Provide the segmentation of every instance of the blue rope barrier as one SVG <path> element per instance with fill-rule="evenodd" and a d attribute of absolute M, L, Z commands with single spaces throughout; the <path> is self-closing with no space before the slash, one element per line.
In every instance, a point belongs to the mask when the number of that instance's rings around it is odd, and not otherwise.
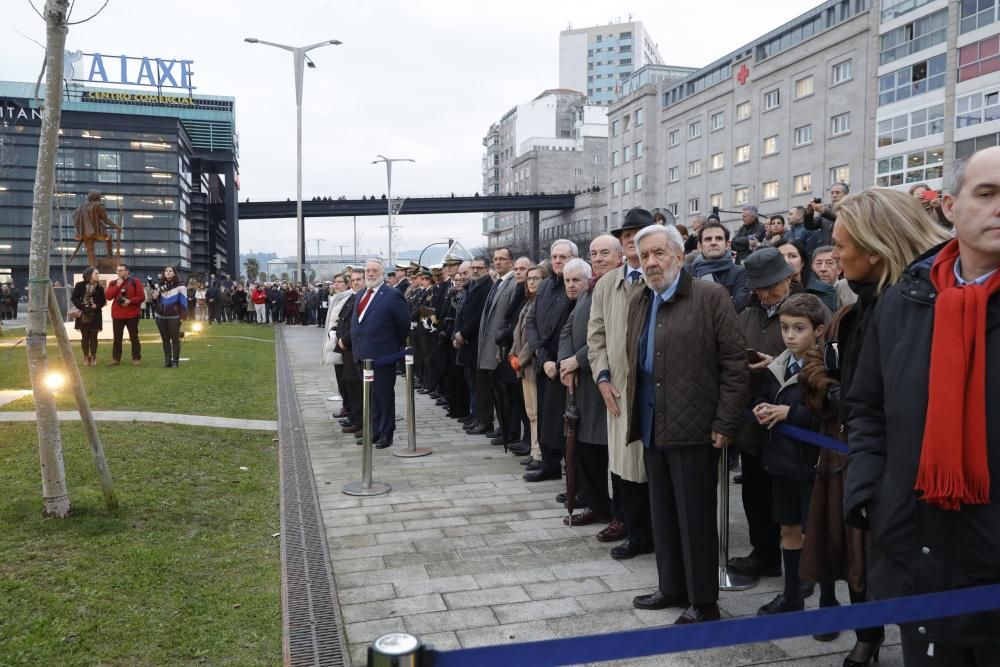
<path fill-rule="evenodd" d="M 882 625 L 910 623 L 1000 609 L 1000 584 L 851 605 L 772 615 L 725 620 L 707 623 L 647 629 L 578 637 L 444 651 L 433 651 L 434 667 L 504 667 L 515 664 L 519 667 L 540 667 L 586 663 L 623 659 L 760 642 Z"/>
<path fill-rule="evenodd" d="M 837 439 L 794 426 L 790 424 L 779 424 L 774 428 L 783 434 L 807 444 L 840 452 L 845 454 L 849 454 L 849 449 L 846 443 L 844 443 Z"/>

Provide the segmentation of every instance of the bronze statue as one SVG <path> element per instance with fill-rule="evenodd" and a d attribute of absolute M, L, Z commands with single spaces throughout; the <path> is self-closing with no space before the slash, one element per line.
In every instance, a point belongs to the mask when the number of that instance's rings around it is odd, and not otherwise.
<path fill-rule="evenodd" d="M 101 202 L 102 195 L 99 191 L 91 190 L 87 196 L 87 200 L 75 209 L 73 213 L 73 218 L 75 229 L 75 239 L 79 242 L 76 249 L 70 258 L 70 262 L 79 250 L 81 244 L 86 246 L 89 266 L 97 266 L 97 260 L 95 250 L 95 241 L 104 241 L 106 245 L 106 255 L 113 256 L 112 238 L 109 233 L 108 228 L 112 228 L 121 233 L 122 229 L 110 219 L 104 206 Z"/>

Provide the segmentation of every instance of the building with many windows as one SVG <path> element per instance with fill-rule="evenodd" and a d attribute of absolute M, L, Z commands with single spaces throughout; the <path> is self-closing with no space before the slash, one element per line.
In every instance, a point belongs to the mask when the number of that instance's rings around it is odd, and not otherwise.
<path fill-rule="evenodd" d="M 622 81 L 634 72 L 647 65 L 662 65 L 662 60 L 655 44 L 640 20 L 578 29 L 568 29 L 561 32 L 559 39 L 559 87 L 586 92 L 588 104 L 607 106 L 621 94 Z"/>
<path fill-rule="evenodd" d="M 63 281 L 62 262 L 77 248 L 71 214 L 92 188 L 102 192 L 109 217 L 123 228 L 120 246 L 122 258 L 137 276 L 156 275 L 166 265 L 174 265 L 183 273 L 238 273 L 238 223 L 237 219 L 238 155 L 233 98 L 196 94 L 186 97 L 135 90 L 94 88 L 68 82 L 65 88 L 56 171 L 56 203 L 50 260 L 52 278 Z M 20 285 L 26 284 L 34 186 L 41 119 L 32 83 L 0 83 L 0 283 L 11 277 Z M 87 265 L 86 253 L 83 247 L 67 267 L 68 280 Z"/>

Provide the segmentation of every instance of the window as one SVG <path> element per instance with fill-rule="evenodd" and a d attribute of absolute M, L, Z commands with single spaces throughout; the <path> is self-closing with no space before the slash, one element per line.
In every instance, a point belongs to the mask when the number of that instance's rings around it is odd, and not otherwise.
<path fill-rule="evenodd" d="M 764 110 L 765 112 L 776 108 L 780 106 L 780 90 L 776 89 L 764 93 Z"/>
<path fill-rule="evenodd" d="M 811 174 L 807 173 L 794 176 L 793 179 L 793 194 L 800 194 L 809 193 L 811 190 Z"/>
<path fill-rule="evenodd" d="M 612 133 L 613 137 L 620 135 L 621 124 L 621 120 L 615 119 L 617 120 L 612 121 L 612 127 L 611 125 Z"/>
<path fill-rule="evenodd" d="M 675 147 L 679 145 L 679 130 L 671 130 L 668 134 L 668 145 L 671 147 Z"/>
<path fill-rule="evenodd" d="M 688 200 L 688 214 L 694 214 L 700 212 L 700 198 L 696 197 Z"/>
<path fill-rule="evenodd" d="M 749 202 L 749 187 L 742 186 L 734 189 L 734 204 L 738 206 Z"/>
<path fill-rule="evenodd" d="M 958 82 L 966 81 L 976 77 L 1000 70 L 1000 35 L 994 35 L 984 40 L 959 48 L 959 59 Z"/>
<path fill-rule="evenodd" d="M 636 174 L 634 177 L 634 190 L 638 191 L 642 190 L 644 182 L 643 175 L 641 174 Z"/>
<path fill-rule="evenodd" d="M 629 130 L 631 123 L 631 114 L 626 114 L 623 118 L 622 130 L 625 131 Z"/>
<path fill-rule="evenodd" d="M 1000 119 L 1000 88 L 994 87 L 974 94 L 956 98 L 956 127 L 968 127 L 982 123 Z"/>
<path fill-rule="evenodd" d="M 876 184 L 881 187 L 887 187 L 920 182 L 943 177 L 944 148 L 935 148 L 884 158 L 878 160 Z"/>
<path fill-rule="evenodd" d="M 962 34 L 990 24 L 997 20 L 997 0 L 963 0 L 960 3 L 960 33 Z"/>
<path fill-rule="evenodd" d="M 920 109 L 910 113 L 879 121 L 877 127 L 877 139 L 879 148 L 910 140 L 944 133 L 944 107 L 942 103 L 924 109 Z M 997 106 L 997 94 L 993 93 L 992 100 L 993 109 L 987 110 L 987 118 L 1000 118 L 1000 110 Z M 976 96 L 970 96 L 956 99 L 956 108 L 961 112 L 963 101 Z"/>
<path fill-rule="evenodd" d="M 777 135 L 774 135 L 764 138 L 762 146 L 762 155 L 767 156 L 778 153 Z"/>
<path fill-rule="evenodd" d="M 701 135 L 701 121 L 695 121 L 689 124 L 689 138 L 692 139 L 699 138 Z"/>
<path fill-rule="evenodd" d="M 845 112 L 831 117 L 831 135 L 836 136 L 847 133 L 851 131 L 851 119 L 850 112 Z"/>
<path fill-rule="evenodd" d="M 737 122 L 745 120 L 750 118 L 751 112 L 751 105 L 749 101 L 747 101 L 737 104 L 735 109 Z"/>
<path fill-rule="evenodd" d="M 839 182 L 850 184 L 850 169 L 849 165 L 839 165 L 830 169 L 830 185 Z"/>
<path fill-rule="evenodd" d="M 615 197 L 619 196 L 619 181 L 611 181 L 611 197 Z"/>
<path fill-rule="evenodd" d="M 852 60 L 847 60 L 833 65 L 831 69 L 831 85 L 837 85 L 843 83 L 852 79 Z"/>
<path fill-rule="evenodd" d="M 879 106 L 881 106 L 922 94 L 943 87 L 945 78 L 946 54 L 941 54 L 929 59 L 903 68 L 879 77 Z M 960 49 L 960 68 L 962 62 Z"/>
<path fill-rule="evenodd" d="M 698 177 L 701 173 L 701 163 L 700 159 L 698 160 L 690 161 L 688 164 L 688 177 Z"/>
<path fill-rule="evenodd" d="M 679 166 L 674 166 L 669 168 L 669 172 L 668 177 L 669 182 L 675 182 L 679 181 Z"/>
<path fill-rule="evenodd" d="M 713 171 L 721 169 L 724 167 L 724 154 L 720 152 L 712 155 L 710 159 L 711 161 L 711 170 Z"/>
<path fill-rule="evenodd" d="M 120 157 L 118 152 L 110 152 L 98 151 L 97 156 L 97 167 L 98 171 L 97 178 L 99 182 L 110 183 L 115 183 L 119 182 L 119 169 Z"/>
<path fill-rule="evenodd" d="M 777 199 L 779 195 L 779 181 L 769 181 L 763 183 L 763 201 Z"/>
<path fill-rule="evenodd" d="M 634 125 L 638 126 L 643 124 L 644 116 L 643 109 L 639 108 L 634 111 Z"/>
<path fill-rule="evenodd" d="M 795 128 L 794 133 L 794 145 L 797 147 L 807 145 L 812 143 L 812 131 L 811 124 Z"/>
<path fill-rule="evenodd" d="M 632 147 L 627 144 L 623 149 L 623 162 L 627 162 L 631 161 Z"/>
<path fill-rule="evenodd" d="M 722 208 L 722 193 L 716 193 L 709 196 L 709 203 L 712 208 Z"/>
<path fill-rule="evenodd" d="M 671 212 L 672 215 L 677 216 L 678 212 L 678 208 L 679 206 L 677 202 L 673 202 L 667 205 L 667 210 Z"/>
<path fill-rule="evenodd" d="M 631 192 L 631 188 L 632 182 L 631 178 L 625 178 L 622 182 L 622 188 L 623 194 L 628 194 Z"/>
<path fill-rule="evenodd" d="M 795 81 L 795 98 L 798 99 L 813 95 L 814 89 L 814 79 L 811 75 Z"/>
<path fill-rule="evenodd" d="M 711 115 L 710 120 L 710 128 L 712 132 L 717 131 L 723 129 L 725 125 L 725 119 L 724 112 L 718 112 Z"/>
<path fill-rule="evenodd" d="M 740 146 L 735 149 L 735 158 L 734 162 L 737 164 L 749 161 L 750 157 L 750 147 L 748 143 L 744 145 Z"/>
<path fill-rule="evenodd" d="M 635 160 L 643 157 L 643 141 L 637 141 L 634 146 Z"/>
<path fill-rule="evenodd" d="M 881 22 L 885 23 L 899 17 L 933 1 L 934 0 L 884 0 L 882 4 L 881 18 Z"/>
<path fill-rule="evenodd" d="M 955 159 L 963 159 L 968 157 L 979 150 L 989 147 L 997 146 L 1000 139 L 1000 135 L 994 133 L 981 136 L 974 138 L 956 142 L 955 155 Z"/>
<path fill-rule="evenodd" d="M 919 18 L 910 23 L 898 27 L 880 36 L 880 64 L 884 65 L 904 57 L 908 56 L 945 41 L 947 26 L 947 9 L 943 9 Z"/>

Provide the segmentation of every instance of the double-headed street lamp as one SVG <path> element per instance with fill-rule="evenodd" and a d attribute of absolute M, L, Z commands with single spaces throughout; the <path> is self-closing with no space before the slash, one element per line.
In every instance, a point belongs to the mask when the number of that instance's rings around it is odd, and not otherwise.
<path fill-rule="evenodd" d="M 297 217 L 296 234 L 296 243 L 297 265 L 296 281 L 300 283 L 304 282 L 303 265 L 305 252 L 304 225 L 302 207 L 302 98 L 304 65 L 314 69 L 316 65 L 308 56 L 306 52 L 327 45 L 341 45 L 340 40 L 328 40 L 301 47 L 296 47 L 248 37 L 243 40 L 249 43 L 267 45 L 291 52 L 293 57 L 295 83 L 297 136 L 296 146 L 297 152 L 297 184 L 296 213 Z"/>
<path fill-rule="evenodd" d="M 391 184 L 392 162 L 415 162 L 415 160 L 408 158 L 390 158 L 383 155 L 377 155 L 379 159 L 372 161 L 372 165 L 383 161 L 386 165 L 387 173 L 387 203 L 388 225 L 388 263 L 390 267 L 394 267 L 393 248 L 393 204 Z"/>

